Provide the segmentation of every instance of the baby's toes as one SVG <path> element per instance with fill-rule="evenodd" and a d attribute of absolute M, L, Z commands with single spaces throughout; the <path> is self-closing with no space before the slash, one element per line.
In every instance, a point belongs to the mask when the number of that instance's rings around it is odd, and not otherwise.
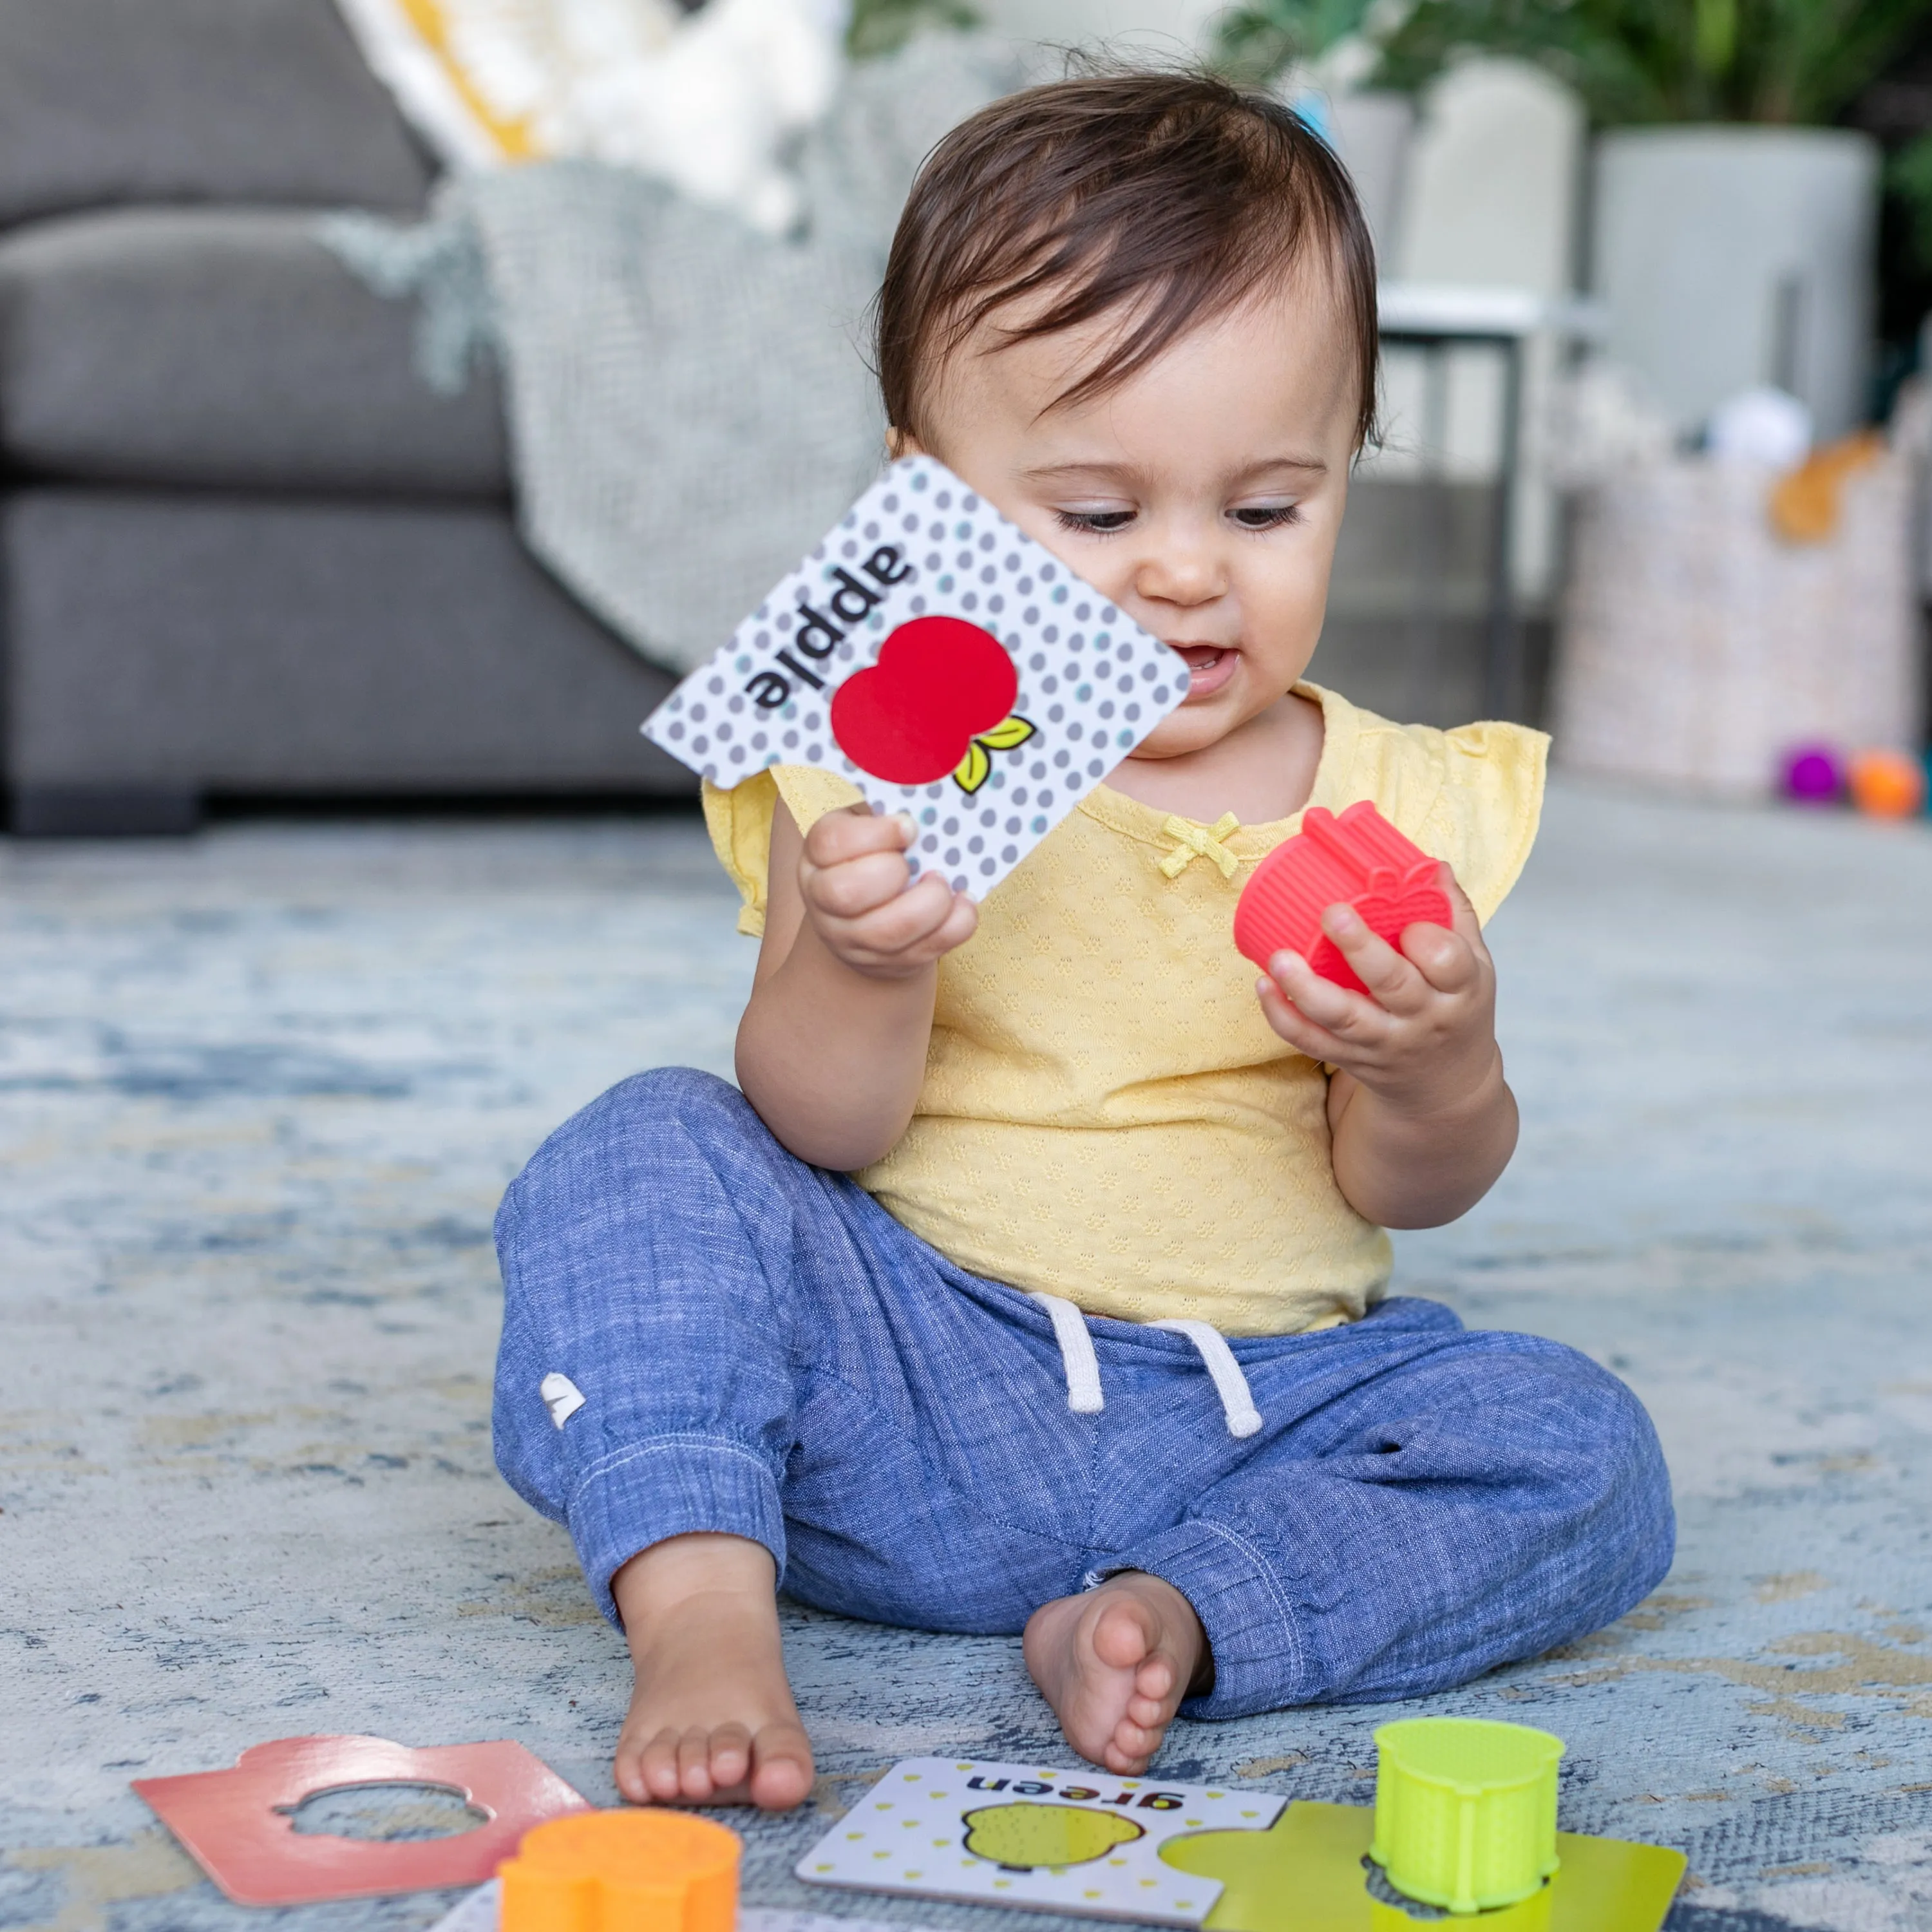
<path fill-rule="evenodd" d="M 1112 1600 L 1106 1603 L 1094 1624 L 1091 1642 L 1094 1654 L 1102 1664 L 1117 1670 L 1145 1669 L 1153 1660 L 1150 1657 L 1156 1636 L 1151 1612 L 1136 1598 L 1124 1590 L 1111 1592 Z"/>
<path fill-rule="evenodd" d="M 680 1796 L 680 1738 L 677 1732 L 664 1728 L 650 1738 L 636 1754 L 635 1760 L 639 1789 L 630 1794 L 639 1802 L 669 1802 Z"/>
<path fill-rule="evenodd" d="M 753 1744 L 748 1793 L 755 1805 L 770 1810 L 789 1810 L 804 1800 L 812 1789 L 814 1772 L 809 1744 L 802 1729 L 794 1725 L 776 1723 L 762 1730 Z"/>
<path fill-rule="evenodd" d="M 632 1803 L 644 1803 L 649 1801 L 650 1794 L 643 1767 L 643 1749 L 627 1736 L 620 1739 L 614 1762 L 614 1777 L 621 1796 Z"/>
<path fill-rule="evenodd" d="M 741 1723 L 729 1722 L 717 1726 L 709 1734 L 708 1774 L 714 1790 L 727 1790 L 743 1784 L 749 1772 L 752 1754 L 752 1739 L 748 1729 Z"/>
<path fill-rule="evenodd" d="M 676 1750 L 677 1796 L 700 1802 L 709 1800 L 715 1794 L 711 1767 L 712 1733 L 707 1727 L 688 1726 L 679 1740 Z"/>
<path fill-rule="evenodd" d="M 1173 1660 L 1162 1653 L 1150 1658 L 1135 1672 L 1134 1690 L 1137 1698 L 1165 1706 L 1174 1697 L 1177 1682 L 1177 1673 Z"/>

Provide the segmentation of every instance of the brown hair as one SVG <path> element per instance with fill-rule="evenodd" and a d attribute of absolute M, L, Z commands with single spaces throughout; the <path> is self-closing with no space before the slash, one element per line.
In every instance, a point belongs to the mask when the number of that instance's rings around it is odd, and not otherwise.
<path fill-rule="evenodd" d="M 898 224 L 875 309 L 877 367 L 888 423 L 919 437 L 924 376 L 1005 305 L 1037 294 L 1046 304 L 1023 323 L 1004 331 L 1008 344 L 1046 336 L 1123 309 L 1129 316 L 1119 340 L 1055 402 L 1085 401 L 1115 387 L 1150 362 L 1190 326 L 1221 315 L 1319 250 L 1354 345 L 1360 398 L 1354 435 L 1359 448 L 1375 432 L 1379 350 L 1372 244 L 1347 172 L 1318 135 L 1281 102 L 1200 73 L 1130 73 L 1082 78 L 1032 88 L 994 102 L 946 135 L 924 161 Z"/>

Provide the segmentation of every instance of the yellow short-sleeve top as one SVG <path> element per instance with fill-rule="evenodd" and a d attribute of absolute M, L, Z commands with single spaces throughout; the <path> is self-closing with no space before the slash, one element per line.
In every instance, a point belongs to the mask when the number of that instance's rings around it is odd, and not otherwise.
<path fill-rule="evenodd" d="M 975 936 L 940 962 L 926 1074 L 913 1120 L 896 1146 L 855 1178 L 896 1219 L 965 1270 L 1071 1299 L 1087 1312 L 1135 1321 L 1192 1316 L 1234 1335 L 1306 1331 L 1357 1319 L 1382 1294 L 1392 1266 L 1388 1236 L 1348 1204 L 1333 1174 L 1324 1070 L 1280 1040 L 1261 1016 L 1252 968 L 1232 944 L 1232 911 L 1256 862 L 1300 826 L 1301 815 L 1190 841 L 1162 812 L 1102 785 L 1088 796 L 985 902 Z M 1314 686 L 1303 686 L 1324 710 L 1325 739 L 1309 802 L 1335 810 L 1366 798 L 1422 849 L 1448 862 L 1484 922 L 1502 902 L 1526 860 L 1540 814 L 1546 738 L 1514 724 L 1480 723 L 1448 732 L 1387 722 Z M 814 769 L 780 766 L 724 793 L 706 785 L 704 807 L 716 850 L 744 896 L 742 930 L 762 932 L 772 814 L 780 795 L 802 828 L 857 797 L 844 779 Z"/>

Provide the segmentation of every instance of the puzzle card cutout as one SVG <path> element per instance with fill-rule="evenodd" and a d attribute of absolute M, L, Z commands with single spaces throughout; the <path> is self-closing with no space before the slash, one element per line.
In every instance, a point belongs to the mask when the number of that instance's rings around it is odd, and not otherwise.
<path fill-rule="evenodd" d="M 685 679 L 641 728 L 653 743 L 726 789 L 776 764 L 818 766 L 848 778 L 876 811 L 910 813 L 919 828 L 908 860 L 979 898 L 993 888 L 1186 696 L 1190 673 L 1178 657 L 930 457 L 897 461 L 708 662 Z"/>
<path fill-rule="evenodd" d="M 328 1735 L 273 1740 L 245 1749 L 232 1766 L 212 1772 L 136 1780 L 131 1786 L 229 1899 L 245 1906 L 280 1906 L 476 1884 L 489 1877 L 536 1823 L 591 1808 L 576 1791 L 520 1744 L 503 1740 L 455 1746 L 411 1748 L 374 1736 Z M 295 1830 L 292 1816 L 306 1798 L 329 1790 L 394 1784 L 434 1785 L 452 1792 L 481 1816 L 476 1827 L 442 1838 L 420 1840 L 355 1840 Z"/>
<path fill-rule="evenodd" d="M 807 1882 L 1186 1927 L 1201 1926 L 1224 1889 L 1220 1880 L 1180 1870 L 1162 1859 L 1162 1847 L 1174 1838 L 1208 1830 L 1266 1830 L 1287 1801 L 1276 1795 L 1114 1778 L 1105 1773 L 939 1759 L 914 1759 L 897 1763 L 795 1867 L 796 1876 Z"/>

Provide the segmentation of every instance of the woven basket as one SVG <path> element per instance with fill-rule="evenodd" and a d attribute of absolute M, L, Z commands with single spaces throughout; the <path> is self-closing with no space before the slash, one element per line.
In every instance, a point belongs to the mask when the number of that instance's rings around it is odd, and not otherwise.
<path fill-rule="evenodd" d="M 1846 748 L 1910 746 L 1918 727 L 1919 655 L 1912 548 L 1914 477 L 1906 459 L 1889 453 L 1846 481 L 1838 532 L 1823 543 L 1792 546 L 1774 535 L 1766 515 L 1768 472 L 1696 458 L 1670 458 L 1597 484 L 1579 498 L 1553 696 L 1556 757 L 1566 768 L 1724 796 L 1762 797 L 1776 784 L 1781 756 L 1795 745 L 1821 740 Z"/>

